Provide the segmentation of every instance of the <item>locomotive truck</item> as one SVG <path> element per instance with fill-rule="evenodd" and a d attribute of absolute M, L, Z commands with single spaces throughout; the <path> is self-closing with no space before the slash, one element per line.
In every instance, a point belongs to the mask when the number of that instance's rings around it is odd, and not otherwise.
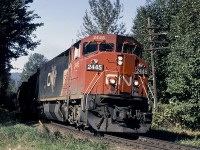
<path fill-rule="evenodd" d="M 75 43 L 69 48 L 42 66 L 35 74 L 31 76 L 27 82 L 23 82 L 18 91 L 18 98 L 22 113 L 29 117 L 36 115 L 42 115 L 51 120 L 56 120 L 62 122 L 66 122 L 73 124 L 77 127 L 91 128 L 95 131 L 100 132 L 115 132 L 138 133 L 145 133 L 151 128 L 152 114 L 149 110 L 148 85 L 148 65 L 142 58 L 142 53 L 143 49 L 142 45 L 133 38 L 125 36 L 112 34 L 96 34 L 82 39 Z"/>

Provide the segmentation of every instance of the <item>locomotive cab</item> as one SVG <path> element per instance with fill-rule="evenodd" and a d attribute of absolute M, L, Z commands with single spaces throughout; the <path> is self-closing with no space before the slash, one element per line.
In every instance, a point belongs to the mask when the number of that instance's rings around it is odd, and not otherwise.
<path fill-rule="evenodd" d="M 87 89 L 91 89 L 90 93 L 107 94 L 127 95 L 131 96 L 135 95 L 139 95 L 142 97 L 147 97 L 147 88 L 148 72 L 148 68 L 147 63 L 143 61 L 141 57 L 142 55 L 142 46 L 136 41 L 132 38 L 122 37 L 124 36 L 110 35 L 104 36 L 100 35 L 96 35 L 91 39 L 87 39 L 83 40 L 82 45 L 83 45 L 82 50 L 83 50 L 82 54 L 82 58 L 80 58 L 81 65 L 80 72 L 84 72 L 82 80 L 80 81 L 86 81 L 82 84 L 84 84 L 84 93 L 87 93 Z M 91 83 L 95 81 L 94 87 L 90 87 Z M 96 82 L 96 78 L 98 77 L 98 81 Z"/>

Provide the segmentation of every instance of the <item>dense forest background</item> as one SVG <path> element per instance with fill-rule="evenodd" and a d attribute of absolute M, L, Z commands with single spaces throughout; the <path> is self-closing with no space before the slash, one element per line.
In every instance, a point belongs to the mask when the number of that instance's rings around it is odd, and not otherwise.
<path fill-rule="evenodd" d="M 161 41 L 161 43 L 154 43 L 154 47 L 159 47 L 165 46 L 167 45 L 162 43 L 169 43 L 170 49 L 158 50 L 155 53 L 155 62 L 158 96 L 159 103 L 167 105 L 161 105 L 162 113 L 157 114 L 157 118 L 153 117 L 161 123 L 168 122 L 168 125 L 172 125 L 195 129 L 200 128 L 199 122 L 200 122 L 200 59 L 200 0 L 151 0 L 144 6 L 138 9 L 136 18 L 134 19 L 132 31 L 133 35 L 148 34 L 147 23 L 147 18 L 150 17 L 152 21 L 152 26 L 155 27 L 154 32 L 159 33 L 164 32 L 168 34 L 153 37 L 153 41 Z M 142 43 L 147 50 L 149 47 L 148 39 L 143 37 L 138 37 L 138 40 Z M 147 51 L 144 55 L 146 60 L 150 60 L 150 55 Z"/>

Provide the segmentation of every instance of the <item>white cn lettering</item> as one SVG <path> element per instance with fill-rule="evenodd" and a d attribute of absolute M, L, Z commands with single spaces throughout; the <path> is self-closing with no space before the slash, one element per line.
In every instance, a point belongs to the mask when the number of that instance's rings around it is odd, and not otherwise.
<path fill-rule="evenodd" d="M 56 80 L 57 74 L 56 66 L 52 66 L 52 71 L 48 73 L 47 78 L 47 84 L 48 88 L 50 85 L 53 93 L 54 91 L 55 84 Z"/>
<path fill-rule="evenodd" d="M 47 78 L 47 86 L 50 86 L 51 84 L 51 79 L 50 81 L 51 77 L 51 73 L 48 73 Z"/>
<path fill-rule="evenodd" d="M 124 81 L 127 86 L 131 86 L 132 82 L 132 77 L 129 77 L 129 80 L 124 77 L 126 76 L 123 75 L 119 75 L 118 81 L 118 85 L 121 85 L 121 82 Z M 113 78 L 111 77 L 115 78 L 116 77 L 117 79 L 117 74 L 107 74 L 106 77 L 106 84 L 109 85 L 109 78 Z"/>
<path fill-rule="evenodd" d="M 124 82 L 125 82 L 127 86 L 131 86 L 132 80 L 131 76 L 130 78 L 129 76 L 129 83 L 124 76 L 123 74 L 122 76 L 122 80 L 124 80 Z"/>

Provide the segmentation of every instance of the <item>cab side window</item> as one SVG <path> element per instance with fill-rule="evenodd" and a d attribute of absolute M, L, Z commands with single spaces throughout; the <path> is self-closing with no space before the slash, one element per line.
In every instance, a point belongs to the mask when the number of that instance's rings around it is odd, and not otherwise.
<path fill-rule="evenodd" d="M 134 51 L 134 54 L 142 58 L 142 49 L 140 47 L 136 47 Z"/>
<path fill-rule="evenodd" d="M 138 56 L 138 57 L 142 57 L 142 49 L 141 48 L 134 45 L 124 44 L 118 44 L 117 48 L 117 52 L 127 53 L 130 54 L 134 54 Z"/>
<path fill-rule="evenodd" d="M 94 52 L 98 50 L 98 46 L 97 42 L 87 42 L 83 43 L 83 55 L 84 55 Z"/>
<path fill-rule="evenodd" d="M 76 45 L 75 47 L 74 45 L 74 59 L 81 57 L 80 56 L 80 45 Z"/>
<path fill-rule="evenodd" d="M 100 45 L 100 51 L 104 51 L 111 52 L 114 50 L 114 44 L 112 43 L 108 43 L 102 42 Z"/>

